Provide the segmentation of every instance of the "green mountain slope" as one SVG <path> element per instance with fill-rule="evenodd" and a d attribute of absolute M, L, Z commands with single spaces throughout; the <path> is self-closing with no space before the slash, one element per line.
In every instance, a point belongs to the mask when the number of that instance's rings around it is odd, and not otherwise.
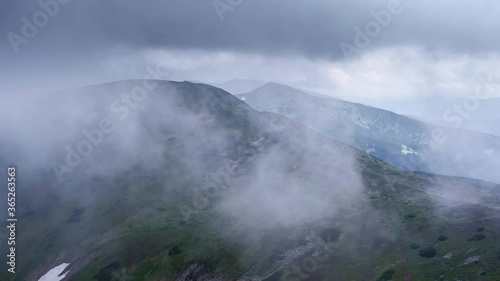
<path fill-rule="evenodd" d="M 274 112 L 290 118 L 328 137 L 350 144 L 399 168 L 411 171 L 423 171 L 441 174 L 470 177 L 489 181 L 500 182 L 500 177 L 496 172 L 500 166 L 500 138 L 496 136 L 469 131 L 435 126 L 387 111 L 363 105 L 335 99 L 312 96 L 284 85 L 271 83 L 246 94 L 237 95 L 256 110 Z"/>
<path fill-rule="evenodd" d="M 70 263 L 66 280 L 456 280 L 499 280 L 500 264 L 500 189 L 498 185 L 469 179 L 403 172 L 357 149 L 325 137 L 287 118 L 271 113 L 260 113 L 223 90 L 201 84 L 155 81 L 159 84 L 140 102 L 130 103 L 128 116 L 123 119 L 125 110 L 114 112 L 111 105 L 125 94 L 142 85 L 145 81 L 131 80 L 87 87 L 51 94 L 31 111 L 44 131 L 22 132 L 37 135 L 38 157 L 21 149 L 11 152 L 18 161 L 19 177 L 18 272 L 13 280 L 36 280 L 58 264 Z M 60 182 L 52 167 L 54 161 L 65 163 L 65 146 L 77 147 L 82 138 L 82 129 L 95 128 L 103 118 L 113 119 L 115 126 L 71 172 L 65 173 Z M 79 104 L 78 110 L 69 112 L 64 109 L 71 101 Z M 12 160 L 2 156 L 0 163 L 4 166 Z M 2 272 L 2 280 L 12 280 L 10 275 Z M 13 142 L 5 137 L 5 145 Z M 41 126 L 50 120 L 51 126 Z"/>

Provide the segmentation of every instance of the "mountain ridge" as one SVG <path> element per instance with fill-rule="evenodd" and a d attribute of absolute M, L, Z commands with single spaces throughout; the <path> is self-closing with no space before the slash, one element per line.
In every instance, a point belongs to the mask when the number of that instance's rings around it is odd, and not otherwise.
<path fill-rule="evenodd" d="M 388 111 L 361 104 L 340 100 L 334 100 L 313 96 L 288 86 L 281 86 L 277 84 L 272 84 L 268 87 L 264 86 L 249 93 L 237 95 L 247 103 L 260 111 L 269 111 L 284 115 L 297 121 L 327 136 L 355 146 L 393 165 L 406 170 L 425 171 L 439 174 L 460 175 L 491 181 L 500 181 L 491 171 L 480 171 L 486 167 L 479 155 L 490 152 L 500 154 L 500 138 L 494 135 L 471 131 L 464 129 L 453 129 L 433 125 Z M 471 166 L 463 162 L 461 158 L 470 160 Z M 455 170 L 446 163 L 453 163 Z M 467 158 L 463 158 L 462 154 L 468 154 Z M 468 152 L 472 148 L 475 152 Z M 491 167 L 497 165 L 492 162 Z M 485 151 L 480 150 L 484 147 Z"/>
<path fill-rule="evenodd" d="M 112 280 L 116 277 L 134 280 L 287 280 L 297 277 L 297 266 L 303 272 L 302 262 L 306 259 L 322 257 L 318 264 L 326 264 L 306 274 L 314 280 L 335 276 L 339 280 L 378 279 L 391 269 L 395 278 L 411 277 L 420 280 L 435 278 L 454 267 L 453 275 L 473 279 L 480 267 L 492 281 L 499 276 L 496 252 L 500 235 L 499 212 L 491 207 L 500 203 L 500 186 L 490 183 L 424 174 L 403 172 L 362 151 L 319 134 L 288 118 L 274 113 L 260 113 L 223 90 L 201 84 L 161 81 L 148 97 L 131 110 L 126 120 L 115 117 L 117 127 L 69 176 L 68 181 L 58 182 L 49 166 L 43 163 L 31 177 L 25 172 L 19 192 L 25 212 L 19 221 L 19 242 L 25 246 L 19 249 L 21 272 L 15 277 L 24 280 L 36 280 L 56 264 L 69 263 L 67 280 Z M 58 105 L 52 100 L 37 105 L 39 122 L 64 117 L 65 121 L 81 120 L 84 128 L 113 113 L 107 105 L 144 81 L 134 80 L 59 93 Z M 56 151 L 81 139 L 79 129 L 61 122 L 38 136 L 40 150 Z M 453 250 L 453 259 L 446 263 L 435 263 L 440 257 L 428 258 L 409 248 L 412 242 L 435 248 L 441 256 Z M 74 128 L 55 148 L 43 146 L 47 136 L 60 133 Z M 68 98 L 82 106 L 74 115 L 59 107 Z M 482 260 L 471 267 L 457 267 L 463 260 L 479 254 Z M 467 241 L 482 225 L 487 227 L 485 238 L 479 241 Z M 437 237 L 445 233 L 450 240 L 436 243 Z M 354 262 L 361 270 L 351 271 Z M 462 214 L 454 220 L 452 214 Z"/>

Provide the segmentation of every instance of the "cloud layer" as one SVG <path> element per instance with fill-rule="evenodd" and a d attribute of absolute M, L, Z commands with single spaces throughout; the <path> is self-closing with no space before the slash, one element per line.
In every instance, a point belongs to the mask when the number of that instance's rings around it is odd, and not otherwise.
<path fill-rule="evenodd" d="M 128 0 L 120 1 L 85 1 L 41 0 L 40 2 L 22 1 L 2 4 L 0 33 L 4 35 L 0 48 L 1 93 L 40 92 L 126 78 L 140 78 L 141 74 L 135 71 L 143 65 L 158 60 L 171 70 L 174 77 L 180 80 L 196 80 L 205 82 L 222 82 L 236 77 L 271 80 L 359 101 L 367 97 L 393 98 L 420 95 L 465 95 L 472 80 L 497 62 L 500 39 L 495 35 L 500 27 L 498 16 L 500 4 L 490 0 L 460 2 L 452 1 L 413 1 L 405 0 L 343 1 L 319 0 L 312 2 L 300 0 L 283 1 L 273 0 L 266 1 L 224 0 L 207 1 L 155 0 L 140 2 Z M 28 23 L 35 25 L 43 20 L 39 13 L 48 14 L 46 23 L 40 25 L 32 38 L 25 37 Z M 358 61 L 346 59 L 341 43 L 351 45 L 361 57 Z M 13 46 L 13 33 L 27 40 Z"/>

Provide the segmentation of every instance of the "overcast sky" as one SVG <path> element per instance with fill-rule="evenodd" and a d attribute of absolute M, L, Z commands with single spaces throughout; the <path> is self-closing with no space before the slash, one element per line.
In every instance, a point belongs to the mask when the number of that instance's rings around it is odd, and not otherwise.
<path fill-rule="evenodd" d="M 493 0 L 458 1 L 402 0 L 344 0 L 147 0 L 143 1 L 121 0 L 60 0 L 18 1 L 2 1 L 0 13 L 0 92 L 5 95 L 47 91 L 128 78 L 144 77 L 146 65 L 160 65 L 171 73 L 171 79 L 219 83 L 235 78 L 245 78 L 279 82 L 356 101 L 408 99 L 416 97 L 451 96 L 464 96 L 472 94 L 481 74 L 500 77 L 497 70 L 500 65 L 500 2 Z M 45 10 L 41 3 L 50 3 Z M 31 24 L 37 29 L 34 33 Z"/>

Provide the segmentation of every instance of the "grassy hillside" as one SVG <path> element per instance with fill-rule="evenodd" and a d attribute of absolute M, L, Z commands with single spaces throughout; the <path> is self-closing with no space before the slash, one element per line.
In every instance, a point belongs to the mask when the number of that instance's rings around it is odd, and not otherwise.
<path fill-rule="evenodd" d="M 108 135 L 81 164 L 59 181 L 51 167 L 52 158 L 40 159 L 36 167 L 28 166 L 20 179 L 19 202 L 19 271 L 13 280 L 36 280 L 50 269 L 64 262 L 70 263 L 67 280 L 412 280 L 500 280 L 500 254 L 500 186 L 475 180 L 401 171 L 357 149 L 322 136 L 284 117 L 270 113 L 259 113 L 228 93 L 208 85 L 158 81 L 158 86 L 147 98 L 136 106 L 121 124 L 116 117 L 116 130 Z M 81 110 L 87 118 L 75 117 L 86 128 L 105 116 L 114 116 L 108 106 L 116 98 L 144 81 L 131 80 L 82 88 L 53 94 L 59 104 L 83 95 Z M 40 146 L 51 153 L 64 150 L 64 144 L 76 144 L 81 137 L 78 127 L 74 133 L 62 121 L 40 139 Z M 42 110 L 35 113 L 46 120 L 61 120 L 60 111 L 51 108 L 50 112 Z M 63 130 L 67 136 L 60 143 L 44 140 Z M 20 151 L 17 159 L 28 160 Z M 64 114 L 66 120 L 74 117 Z"/>

